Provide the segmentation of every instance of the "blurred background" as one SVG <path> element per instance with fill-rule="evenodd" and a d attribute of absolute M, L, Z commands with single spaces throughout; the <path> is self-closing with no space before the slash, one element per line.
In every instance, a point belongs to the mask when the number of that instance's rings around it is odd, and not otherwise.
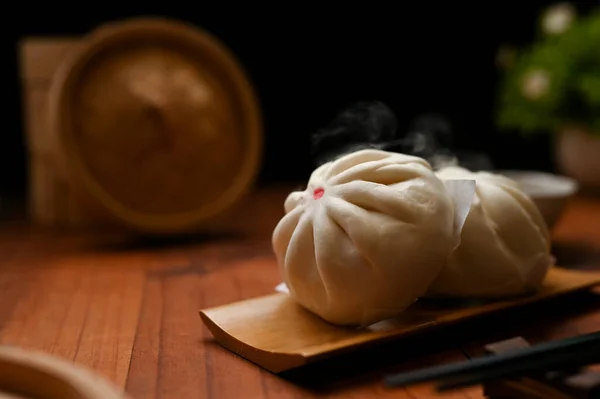
<path fill-rule="evenodd" d="M 5 198 L 27 198 L 27 160 L 23 118 L 23 92 L 19 75 L 18 42 L 28 36 L 81 36 L 103 23 L 136 16 L 164 16 L 190 23 L 212 33 L 235 54 L 255 87 L 264 120 L 264 154 L 259 175 L 259 186 L 305 181 L 314 167 L 310 157 L 309 136 L 325 125 L 342 109 L 355 101 L 378 100 L 388 105 L 398 116 L 400 132 L 405 132 L 417 116 L 427 113 L 441 114 L 451 125 L 456 148 L 488 155 L 495 168 L 555 171 L 551 135 L 523 135 L 517 130 L 499 132 L 493 118 L 500 73 L 496 61 L 499 48 L 505 44 L 521 46 L 529 43 L 535 37 L 540 10 L 556 2 L 534 0 L 525 2 L 446 2 L 358 3 L 337 8 L 319 3 L 294 3 L 283 6 L 188 3 L 184 8 L 169 2 L 155 8 L 126 6 L 101 2 L 48 8 L 18 6 L 17 11 L 8 11 L 4 29 L 6 38 L 4 52 L 7 63 L 2 84 L 5 104 L 3 137 L 0 149 L 0 193 Z M 573 1 L 577 11 L 584 14 L 599 4 L 595 1 Z"/>

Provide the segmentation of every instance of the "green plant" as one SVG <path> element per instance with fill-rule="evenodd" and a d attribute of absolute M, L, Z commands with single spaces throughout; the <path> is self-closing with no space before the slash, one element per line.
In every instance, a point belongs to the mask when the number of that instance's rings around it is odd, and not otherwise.
<path fill-rule="evenodd" d="M 573 7 L 565 2 L 545 10 L 540 17 L 540 28 L 534 43 L 523 50 L 504 49 L 499 53 L 503 74 L 499 89 L 496 120 L 498 127 L 505 129 L 516 129 L 525 134 L 543 131 L 555 131 L 565 126 L 571 125 L 586 126 L 591 131 L 600 136 L 600 10 L 597 9 L 584 17 L 577 16 Z"/>

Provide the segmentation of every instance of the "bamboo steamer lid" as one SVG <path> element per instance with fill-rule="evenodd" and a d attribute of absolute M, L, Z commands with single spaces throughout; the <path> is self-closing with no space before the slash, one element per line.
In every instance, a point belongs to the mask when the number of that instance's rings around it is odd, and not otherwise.
<path fill-rule="evenodd" d="M 120 399 L 127 399 L 128 397 L 122 390 L 118 389 L 101 376 L 94 373 L 87 369 L 57 357 L 40 352 L 26 350 L 16 347 L 0 346 L 0 399 Z"/>
<path fill-rule="evenodd" d="M 135 19 L 104 26 L 89 35 L 60 67 L 52 83 L 50 94 L 50 119 L 67 174 L 112 215 L 134 228 L 155 233 L 179 232 L 197 228 L 207 221 L 225 212 L 242 198 L 253 184 L 259 168 L 262 148 L 262 123 L 259 107 L 251 84 L 233 55 L 217 39 L 198 29 L 178 22 L 161 19 Z"/>

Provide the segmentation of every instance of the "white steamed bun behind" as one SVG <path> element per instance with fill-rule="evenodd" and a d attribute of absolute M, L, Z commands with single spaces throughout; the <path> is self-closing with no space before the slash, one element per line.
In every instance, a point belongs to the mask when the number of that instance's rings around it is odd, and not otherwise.
<path fill-rule="evenodd" d="M 461 242 L 440 274 L 429 288 L 428 296 L 496 298 L 529 293 L 539 288 L 552 262 L 550 251 L 550 233 L 537 207 L 527 195 L 519 189 L 517 183 L 503 176 L 485 172 L 473 172 L 455 165 L 438 170 L 435 174 L 444 181 L 455 179 L 474 179 L 476 183 L 475 197 L 461 233 Z"/>

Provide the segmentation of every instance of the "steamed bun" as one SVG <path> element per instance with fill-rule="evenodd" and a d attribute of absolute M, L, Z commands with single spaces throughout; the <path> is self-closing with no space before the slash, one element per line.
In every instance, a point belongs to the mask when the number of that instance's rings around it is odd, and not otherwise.
<path fill-rule="evenodd" d="M 458 243 L 459 235 L 453 228 L 454 204 L 443 183 L 436 177 L 429 164 L 421 158 L 378 150 L 360 150 L 323 165 L 313 172 L 305 190 L 291 193 L 285 201 L 285 214 L 273 232 L 272 243 L 282 276 L 292 298 L 301 305 L 331 323 L 342 325 L 368 325 L 396 315 L 404 310 L 425 293 L 429 285 L 437 276 L 449 255 Z"/>
<path fill-rule="evenodd" d="M 460 244 L 428 291 L 428 296 L 440 296 L 495 298 L 529 293 L 539 288 L 552 262 L 549 231 L 537 207 L 527 195 L 519 189 L 517 183 L 505 177 L 485 172 L 474 173 L 460 167 L 453 166 L 441 169 L 435 174 L 444 181 L 455 179 L 474 179 L 476 183 L 476 191 L 472 206 L 462 230 Z"/>

